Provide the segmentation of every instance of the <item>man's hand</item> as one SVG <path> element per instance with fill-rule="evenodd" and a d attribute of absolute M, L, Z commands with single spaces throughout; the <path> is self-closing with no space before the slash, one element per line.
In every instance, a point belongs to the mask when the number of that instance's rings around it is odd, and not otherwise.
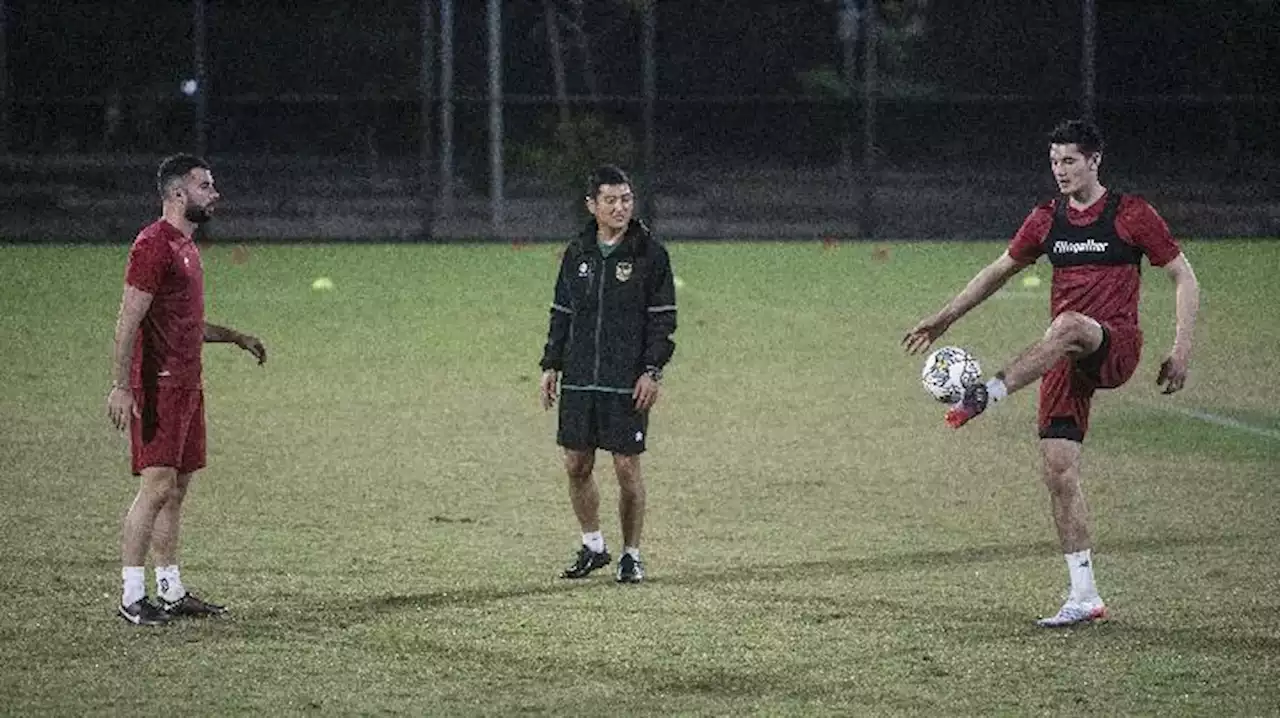
<path fill-rule="evenodd" d="M 140 418 L 140 412 L 134 400 L 131 389 L 113 386 L 107 398 L 107 414 L 113 425 L 119 430 L 128 430 L 130 418 Z"/>
<path fill-rule="evenodd" d="M 540 398 L 542 406 L 545 410 L 550 409 L 555 403 L 557 395 L 557 389 L 559 372 L 553 369 L 548 369 L 543 372 L 540 382 Z"/>
<path fill-rule="evenodd" d="M 633 390 L 633 398 L 635 401 L 635 408 L 639 411 L 648 411 L 656 402 L 660 393 L 660 383 L 647 373 L 643 373 L 638 379 Z"/>
<path fill-rule="evenodd" d="M 1156 381 L 1157 385 L 1163 385 L 1162 394 L 1172 394 L 1182 389 L 1187 377 L 1189 365 L 1189 357 L 1187 352 L 1175 349 L 1168 354 L 1161 364 Z"/>
<path fill-rule="evenodd" d="M 901 342 L 909 354 L 917 354 L 925 350 L 950 327 L 950 323 L 942 313 L 938 313 L 921 321 L 909 332 L 903 338 Z"/>
<path fill-rule="evenodd" d="M 241 348 L 250 353 L 256 358 L 259 365 L 264 364 L 267 358 L 267 352 L 265 347 L 261 340 L 254 336 L 245 334 L 238 334 L 234 342 Z"/>

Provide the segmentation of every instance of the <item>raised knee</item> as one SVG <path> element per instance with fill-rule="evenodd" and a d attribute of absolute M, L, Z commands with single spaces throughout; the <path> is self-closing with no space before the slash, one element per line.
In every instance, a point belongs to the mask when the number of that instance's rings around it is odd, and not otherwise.
<path fill-rule="evenodd" d="M 1090 333 L 1096 324 L 1091 318 L 1078 312 L 1068 311 L 1060 314 L 1053 319 L 1048 332 L 1051 337 L 1074 343 L 1087 339 Z"/>

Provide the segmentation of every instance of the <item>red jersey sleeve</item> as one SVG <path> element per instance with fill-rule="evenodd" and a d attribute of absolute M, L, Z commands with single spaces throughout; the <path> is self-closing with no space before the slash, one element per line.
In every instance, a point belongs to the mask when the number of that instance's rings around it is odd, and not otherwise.
<path fill-rule="evenodd" d="M 1166 222 L 1148 202 L 1141 197 L 1126 195 L 1119 209 L 1116 226 L 1121 237 L 1139 247 L 1147 257 L 1152 266 L 1161 267 L 1175 259 L 1182 251 L 1178 243 L 1172 236 Z"/>
<path fill-rule="evenodd" d="M 1053 216 L 1053 206 L 1050 202 L 1038 206 L 1031 211 L 1010 242 L 1008 252 L 1013 259 L 1019 262 L 1030 263 L 1034 262 L 1044 253 L 1043 242 L 1052 226 Z"/>
<path fill-rule="evenodd" d="M 130 250 L 126 271 L 125 283 L 154 296 L 159 291 L 172 259 L 172 252 L 166 240 L 157 233 L 145 233 L 136 239 Z"/>

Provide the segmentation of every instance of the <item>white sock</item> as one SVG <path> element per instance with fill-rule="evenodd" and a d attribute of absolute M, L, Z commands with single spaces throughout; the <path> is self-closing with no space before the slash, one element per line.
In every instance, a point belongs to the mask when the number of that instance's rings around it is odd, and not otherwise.
<path fill-rule="evenodd" d="M 633 560 L 640 560 L 640 549 L 637 547 L 627 546 L 623 548 L 625 554 L 631 556 Z"/>
<path fill-rule="evenodd" d="M 156 576 L 157 596 L 167 601 L 176 601 L 182 598 L 186 593 L 180 578 L 179 568 L 176 564 L 171 566 L 156 567 L 155 572 Z"/>
<path fill-rule="evenodd" d="M 587 532 L 582 534 L 582 543 L 595 553 L 601 553 L 605 551 L 605 542 L 601 531 L 598 530 L 593 532 Z"/>
<path fill-rule="evenodd" d="M 1002 378 L 998 376 L 986 382 L 986 387 L 988 391 L 988 398 L 993 403 L 1000 401 L 1008 396 L 1008 390 Z"/>
<path fill-rule="evenodd" d="M 126 607 L 146 597 L 145 582 L 145 569 L 141 566 L 128 566 L 122 568 L 123 587 L 121 604 Z"/>
<path fill-rule="evenodd" d="M 1070 599 L 1078 601 L 1091 601 L 1099 599 L 1099 595 L 1094 580 L 1090 548 L 1081 551 L 1064 555 L 1069 571 L 1071 583 Z"/>

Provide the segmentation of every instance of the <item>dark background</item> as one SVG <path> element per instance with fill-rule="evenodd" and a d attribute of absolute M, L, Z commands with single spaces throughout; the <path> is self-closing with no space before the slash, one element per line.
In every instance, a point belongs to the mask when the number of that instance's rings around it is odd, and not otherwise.
<path fill-rule="evenodd" d="M 234 95 L 252 92 L 415 93 L 421 56 L 418 48 L 420 3 L 413 0 L 386 0 L 377 3 L 328 0 L 294 3 L 211 0 L 209 55 L 219 94 Z M 1264 0 L 1172 0 L 1167 2 L 1108 0 L 1098 3 L 1098 89 L 1102 95 L 1209 93 L 1280 94 L 1280 4 Z M 113 89 L 174 87 L 191 65 L 191 4 L 182 0 L 8 0 L 10 72 L 17 98 L 95 96 Z M 833 2 L 794 0 L 750 5 L 726 0 L 660 0 L 658 90 L 663 95 L 801 94 L 797 73 L 837 61 L 839 50 Z M 1027 95 L 1049 99 L 1073 97 L 1078 87 L 1080 4 L 1077 0 L 931 0 L 924 11 L 925 35 L 915 48 L 910 74 L 955 92 Z M 611 94 L 639 94 L 639 34 L 628 2 L 595 0 L 586 3 L 604 88 Z M 505 78 L 512 93 L 551 93 L 540 2 L 525 0 L 504 5 Z M 458 88 L 482 96 L 485 82 L 484 1 L 457 0 Z M 893 2 L 886 2 L 885 21 L 894 22 Z"/>
<path fill-rule="evenodd" d="M 563 24 L 567 81 L 575 118 L 598 119 L 604 135 L 586 141 L 616 149 L 617 161 L 642 171 L 653 194 L 708 197 L 707 183 L 723 183 L 717 205 L 755 207 L 753 190 L 730 181 L 780 184 L 779 190 L 849 178 L 864 161 L 861 48 L 857 49 L 852 96 L 843 85 L 837 1 L 809 0 L 748 4 L 723 0 L 657 0 L 655 166 L 642 168 L 642 15 L 635 0 L 583 0 L 579 19 L 573 0 L 554 0 Z M 1253 233 L 1271 233 L 1280 222 L 1264 207 L 1276 199 L 1280 85 L 1280 3 L 1263 0 L 1139 2 L 1099 0 L 1096 39 L 1096 115 L 1110 139 L 1107 172 L 1156 195 L 1251 203 Z M 399 192 L 412 194 L 423 137 L 418 87 L 423 67 L 421 8 L 419 1 L 273 3 L 208 0 L 207 154 L 248 167 L 263 157 L 306 157 L 347 163 L 353 172 L 405 180 Z M 879 190 L 983 176 L 982 186 L 1044 178 L 1043 135 L 1057 119 L 1079 113 L 1081 105 L 1081 0 L 1020 1 L 882 0 L 877 114 L 873 155 Z M 11 156 L 129 155 L 146 158 L 193 147 L 194 102 L 178 89 L 194 72 L 192 4 L 188 1 L 5 0 Z M 581 159 L 556 138 L 556 110 L 543 2 L 504 2 L 502 66 L 508 197 L 549 197 L 565 191 L 556 157 Z M 459 199 L 483 199 L 489 176 L 485 2 L 456 0 L 454 165 Z M 575 44 L 574 22 L 584 28 L 590 67 Z M 7 165 L 14 181 L 37 181 L 39 173 Z M 1049 187 L 1031 180 L 1036 192 L 1015 192 L 1010 202 L 1021 203 Z M 430 138 L 439 153 L 438 103 Z"/>

